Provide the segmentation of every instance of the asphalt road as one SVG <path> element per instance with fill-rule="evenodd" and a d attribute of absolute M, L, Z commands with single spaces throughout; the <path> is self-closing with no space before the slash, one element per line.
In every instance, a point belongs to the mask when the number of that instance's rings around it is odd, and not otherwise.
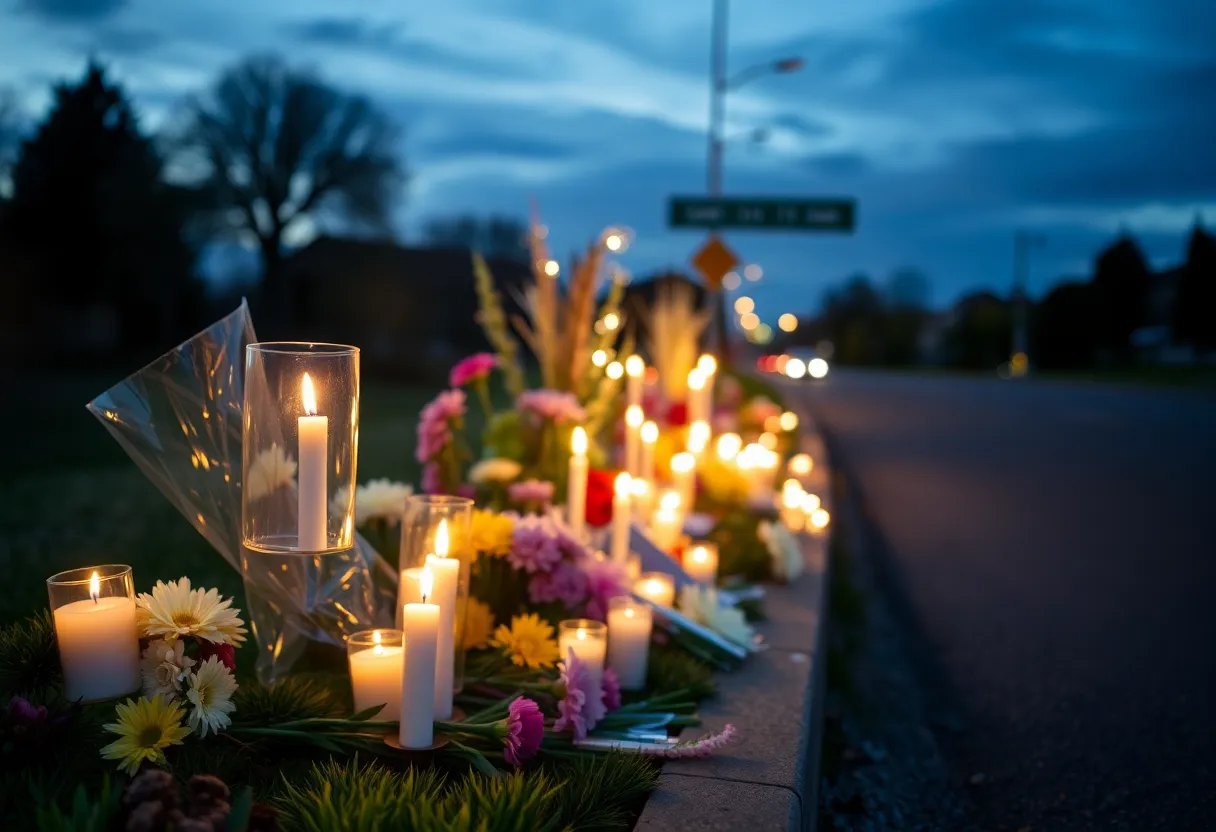
<path fill-rule="evenodd" d="M 910 637 L 927 658 L 924 684 L 962 721 L 954 728 L 935 730 L 954 779 L 968 796 L 971 830 L 1216 829 L 1216 398 L 1188 391 L 939 376 L 839 372 L 823 385 L 804 388 L 860 492 L 886 550 L 892 590 L 908 613 Z"/>

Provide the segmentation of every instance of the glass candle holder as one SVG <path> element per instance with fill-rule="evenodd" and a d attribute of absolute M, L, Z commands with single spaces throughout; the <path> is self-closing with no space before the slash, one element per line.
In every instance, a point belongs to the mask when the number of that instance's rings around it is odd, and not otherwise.
<path fill-rule="evenodd" d="M 670 575 L 660 572 L 646 572 L 641 574 L 634 588 L 635 593 L 639 596 L 647 599 L 658 605 L 669 608 L 673 607 L 675 590 L 673 580 Z"/>
<path fill-rule="evenodd" d="M 590 619 L 572 619 L 559 622 L 558 641 L 561 659 L 567 662 L 570 652 L 586 668 L 594 681 L 593 690 L 598 689 L 602 679 L 607 652 L 607 643 L 608 627 L 602 622 Z"/>
<path fill-rule="evenodd" d="M 356 470 L 359 400 L 359 351 L 356 347 L 328 344 L 265 342 L 246 346 L 243 452 L 242 523 L 244 546 L 266 551 L 316 553 L 349 548 L 353 542 L 353 510 Z"/>
<path fill-rule="evenodd" d="M 434 710 L 436 719 L 449 719 L 453 711 L 453 694 L 462 690 L 464 662 L 463 635 L 469 587 L 472 499 L 442 495 L 416 495 L 408 498 L 403 522 L 400 555 L 401 571 L 396 615 L 400 628 L 404 604 L 422 602 L 422 569 L 429 569 L 432 588 L 425 602 L 437 605 L 440 611 L 439 633 L 437 642 Z"/>
<path fill-rule="evenodd" d="M 706 586 L 714 586 L 716 582 L 719 562 L 719 552 L 717 544 L 710 541 L 695 541 L 685 550 L 683 558 L 683 565 L 686 572 L 692 579 Z"/>
<path fill-rule="evenodd" d="M 396 721 L 400 719 L 402 707 L 402 695 L 404 640 L 403 631 L 395 629 L 377 629 L 362 631 L 352 634 L 347 641 L 347 652 L 353 692 L 354 709 L 356 713 L 381 704 L 385 706 L 374 719 L 381 721 Z"/>
<path fill-rule="evenodd" d="M 135 600 L 131 567 L 124 565 L 104 565 L 60 572 L 46 580 L 63 672 L 65 699 L 92 702 L 114 699 L 141 688 L 140 657 Z"/>
<path fill-rule="evenodd" d="M 608 608 L 608 664 L 616 673 L 622 690 L 638 690 L 645 686 L 649 649 L 653 623 L 653 612 L 651 607 L 628 596 L 619 596 L 610 598 Z"/>

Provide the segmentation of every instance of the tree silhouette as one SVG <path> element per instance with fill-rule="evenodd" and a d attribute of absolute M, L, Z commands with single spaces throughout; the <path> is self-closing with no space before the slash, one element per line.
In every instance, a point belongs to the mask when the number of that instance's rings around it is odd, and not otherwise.
<path fill-rule="evenodd" d="M 525 262 L 529 260 L 528 234 L 529 230 L 526 222 L 515 218 L 494 215 L 484 220 L 469 213 L 449 218 L 434 218 L 427 222 L 424 231 L 425 240 L 432 245 L 460 247 L 478 251 L 487 257 L 500 257 Z"/>
<path fill-rule="evenodd" d="M 1143 324 L 1146 318 L 1150 276 L 1148 268 L 1137 244 L 1129 235 L 1125 234 L 1099 254 L 1091 284 L 1096 322 L 1096 344 L 1107 351 L 1109 356 L 1117 360 L 1126 360 L 1130 357 L 1132 333 Z"/>
<path fill-rule="evenodd" d="M 1009 356 L 1013 327 L 1013 318 L 1010 304 L 990 292 L 977 292 L 964 297 L 954 306 L 954 320 L 945 335 L 945 352 L 951 365 L 964 368 L 990 370 L 995 368 Z"/>
<path fill-rule="evenodd" d="M 1193 345 L 1199 351 L 1216 349 L 1216 239 L 1197 222 L 1188 240 L 1187 257 L 1179 279 L 1172 317 L 1174 339 L 1179 342 Z"/>
<path fill-rule="evenodd" d="M 398 128 L 364 97 L 338 91 L 308 72 L 290 68 L 276 56 L 259 56 L 247 59 L 224 72 L 209 92 L 189 99 L 173 145 L 184 170 L 197 172 L 211 197 L 219 227 L 256 240 L 262 255 L 265 294 L 280 298 L 284 237 L 309 217 L 315 222 L 331 219 L 382 232 L 388 228 L 391 208 L 400 194 L 405 174 L 397 154 Z"/>
<path fill-rule="evenodd" d="M 1058 285 L 1034 308 L 1033 353 L 1037 365 L 1043 369 L 1083 369 L 1092 365 L 1095 337 L 1094 330 L 1093 291 L 1089 283 L 1067 282 Z"/>
<path fill-rule="evenodd" d="M 12 198 L 7 211 L 6 229 L 14 249 L 19 251 L 37 277 L 37 292 L 47 303 L 60 308 L 108 306 L 116 311 L 118 329 L 127 346 L 161 340 L 170 332 L 190 280 L 191 253 L 181 235 L 185 204 L 182 193 L 161 181 L 161 161 L 150 142 L 140 134 L 135 116 L 121 89 L 107 80 L 103 67 L 91 62 L 79 83 L 55 85 L 53 103 L 44 121 L 22 145 L 11 172 Z"/>

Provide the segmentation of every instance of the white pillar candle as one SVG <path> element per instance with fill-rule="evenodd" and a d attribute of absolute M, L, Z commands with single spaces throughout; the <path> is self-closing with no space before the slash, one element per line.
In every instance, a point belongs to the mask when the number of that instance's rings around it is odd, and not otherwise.
<path fill-rule="evenodd" d="M 707 414 L 704 409 L 704 399 L 705 377 L 699 369 L 695 368 L 689 372 L 687 379 L 688 392 L 686 398 L 687 421 L 690 422 L 707 420 Z"/>
<path fill-rule="evenodd" d="M 803 508 L 804 499 L 807 495 L 799 481 L 791 478 L 786 480 L 783 484 L 781 495 L 781 517 L 786 526 L 792 531 L 802 531 L 806 518 Z"/>
<path fill-rule="evenodd" d="M 298 548 L 303 551 L 316 552 L 328 549 L 327 530 L 327 500 L 328 416 L 317 416 L 317 401 L 313 384 L 308 374 L 304 373 L 301 386 L 304 415 L 298 418 Z"/>
<path fill-rule="evenodd" d="M 652 487 L 649 481 L 639 478 L 635 478 L 630 482 L 633 501 L 633 520 L 644 529 L 648 529 L 652 519 L 653 500 L 654 496 Z"/>
<path fill-rule="evenodd" d="M 680 496 L 681 505 L 691 510 L 694 505 L 696 486 L 695 473 L 696 461 L 694 455 L 688 452 L 682 452 L 672 456 L 671 467 L 673 485 Z"/>
<path fill-rule="evenodd" d="M 645 418 L 641 407 L 637 405 L 630 405 L 626 410 L 625 418 L 626 428 L 626 441 L 625 450 L 626 460 L 625 468 L 631 475 L 636 477 L 640 475 L 640 431 Z"/>
<path fill-rule="evenodd" d="M 646 421 L 641 428 L 641 453 L 638 476 L 642 479 L 648 481 L 655 481 L 655 449 L 659 434 L 657 424 L 653 421 Z"/>
<path fill-rule="evenodd" d="M 420 585 L 423 602 L 405 604 L 403 608 L 403 664 L 399 742 L 405 748 L 429 748 L 433 743 L 433 733 L 436 663 L 440 625 L 440 607 L 426 602 L 431 586 L 429 568 L 423 568 Z"/>
<path fill-rule="evenodd" d="M 645 369 L 645 363 L 639 355 L 631 355 L 625 361 L 624 368 L 628 378 L 626 391 L 627 395 L 627 405 L 638 406 L 642 404 Z"/>
<path fill-rule="evenodd" d="M 91 702 L 112 699 L 139 689 L 141 684 L 140 661 L 135 600 L 126 596 L 100 597 L 100 583 L 98 573 L 94 571 L 90 583 L 90 598 L 65 604 L 54 609 L 53 616 L 64 680 L 65 699 Z"/>
<path fill-rule="evenodd" d="M 603 673 L 607 651 L 607 629 L 604 623 L 588 619 L 574 619 L 559 622 L 559 648 L 562 659 L 567 660 L 570 653 L 583 665 L 594 682 L 592 690 L 601 689 Z"/>
<path fill-rule="evenodd" d="M 608 614 L 608 664 L 616 674 L 623 690 L 637 690 L 643 688 L 646 680 L 648 656 L 653 623 L 652 609 L 649 605 L 636 602 L 627 596 L 610 598 Z"/>
<path fill-rule="evenodd" d="M 709 423 L 703 420 L 698 420 L 690 424 L 688 433 L 687 450 L 699 459 L 704 452 L 711 436 L 711 431 Z"/>
<path fill-rule="evenodd" d="M 433 710 L 436 719 L 449 719 L 453 712 L 453 703 L 456 645 L 455 640 L 456 616 L 460 570 L 459 559 L 445 557 L 449 550 L 449 544 L 446 520 L 441 520 L 435 536 L 435 553 L 427 554 L 424 567 L 402 570 L 399 592 L 399 606 L 418 603 L 423 599 L 423 584 L 429 581 L 430 589 L 425 594 L 428 602 L 439 609 L 441 619 L 439 624 L 434 681 L 434 699 Z"/>
<path fill-rule="evenodd" d="M 670 554 L 679 541 L 683 525 L 683 519 L 682 512 L 677 502 L 674 506 L 670 504 L 663 504 L 654 512 L 650 528 L 651 539 L 655 546 L 665 552 Z"/>
<path fill-rule="evenodd" d="M 631 478 L 627 472 L 623 472 L 615 478 L 614 487 L 611 551 L 612 560 L 619 564 L 625 563 L 629 557 L 630 547 L 631 508 L 632 495 Z"/>
<path fill-rule="evenodd" d="M 572 453 L 569 461 L 567 499 L 568 522 L 574 534 L 581 539 L 584 532 L 588 475 L 587 438 L 584 427 L 578 426 L 573 429 L 571 444 Z"/>
<path fill-rule="evenodd" d="M 693 580 L 708 586 L 715 586 L 717 577 L 719 554 L 717 545 L 711 542 L 703 541 L 697 541 L 686 551 L 683 561 L 684 569 Z"/>
<path fill-rule="evenodd" d="M 671 608 L 674 602 L 674 584 L 671 576 L 660 572 L 648 572 L 642 574 L 634 588 L 635 593 L 661 606 Z"/>
<path fill-rule="evenodd" d="M 402 635 L 398 630 L 374 630 L 371 636 L 373 644 L 365 649 L 350 652 L 348 657 L 351 676 L 355 711 L 359 712 L 378 705 L 385 705 L 374 719 L 385 721 L 396 721 L 400 719 L 401 711 L 404 649 L 401 645 Z M 352 641 L 363 633 L 351 637 Z"/>

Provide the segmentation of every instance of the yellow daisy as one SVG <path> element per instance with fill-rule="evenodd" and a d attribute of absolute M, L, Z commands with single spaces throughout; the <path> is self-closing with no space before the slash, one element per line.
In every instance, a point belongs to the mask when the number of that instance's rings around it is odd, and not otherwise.
<path fill-rule="evenodd" d="M 483 554 L 488 556 L 499 557 L 505 556 L 510 550 L 514 525 L 511 518 L 489 510 L 473 510 L 470 527 L 471 544 L 469 548 L 477 555 Z"/>
<path fill-rule="evenodd" d="M 526 615 L 513 617 L 510 628 L 500 625 L 496 630 L 491 644 L 502 649 L 514 664 L 537 669 L 551 666 L 556 663 L 559 657 L 559 648 L 554 636 L 554 628 L 533 612 Z"/>
<path fill-rule="evenodd" d="M 185 712 L 180 705 L 168 702 L 159 694 L 151 699 L 129 700 L 117 705 L 116 711 L 118 722 L 104 725 L 104 729 L 120 735 L 119 739 L 101 749 L 102 758 L 119 760 L 119 767 L 134 776 L 143 760 L 165 764 L 163 749 L 171 745 L 179 745 L 191 730 L 181 724 Z"/>
<path fill-rule="evenodd" d="M 467 605 L 464 627 L 463 648 L 467 650 L 483 648 L 487 646 L 494 630 L 494 616 L 488 605 L 474 598 L 469 598 Z"/>
<path fill-rule="evenodd" d="M 221 600 L 217 590 L 191 589 L 190 578 L 184 577 L 175 582 L 158 581 L 151 594 L 141 593 L 137 599 L 137 617 L 141 635 L 148 638 L 161 638 L 170 643 L 182 636 L 194 636 L 216 643 L 239 644 L 247 631 L 239 617 L 240 609 L 231 609 L 232 599 Z"/>

